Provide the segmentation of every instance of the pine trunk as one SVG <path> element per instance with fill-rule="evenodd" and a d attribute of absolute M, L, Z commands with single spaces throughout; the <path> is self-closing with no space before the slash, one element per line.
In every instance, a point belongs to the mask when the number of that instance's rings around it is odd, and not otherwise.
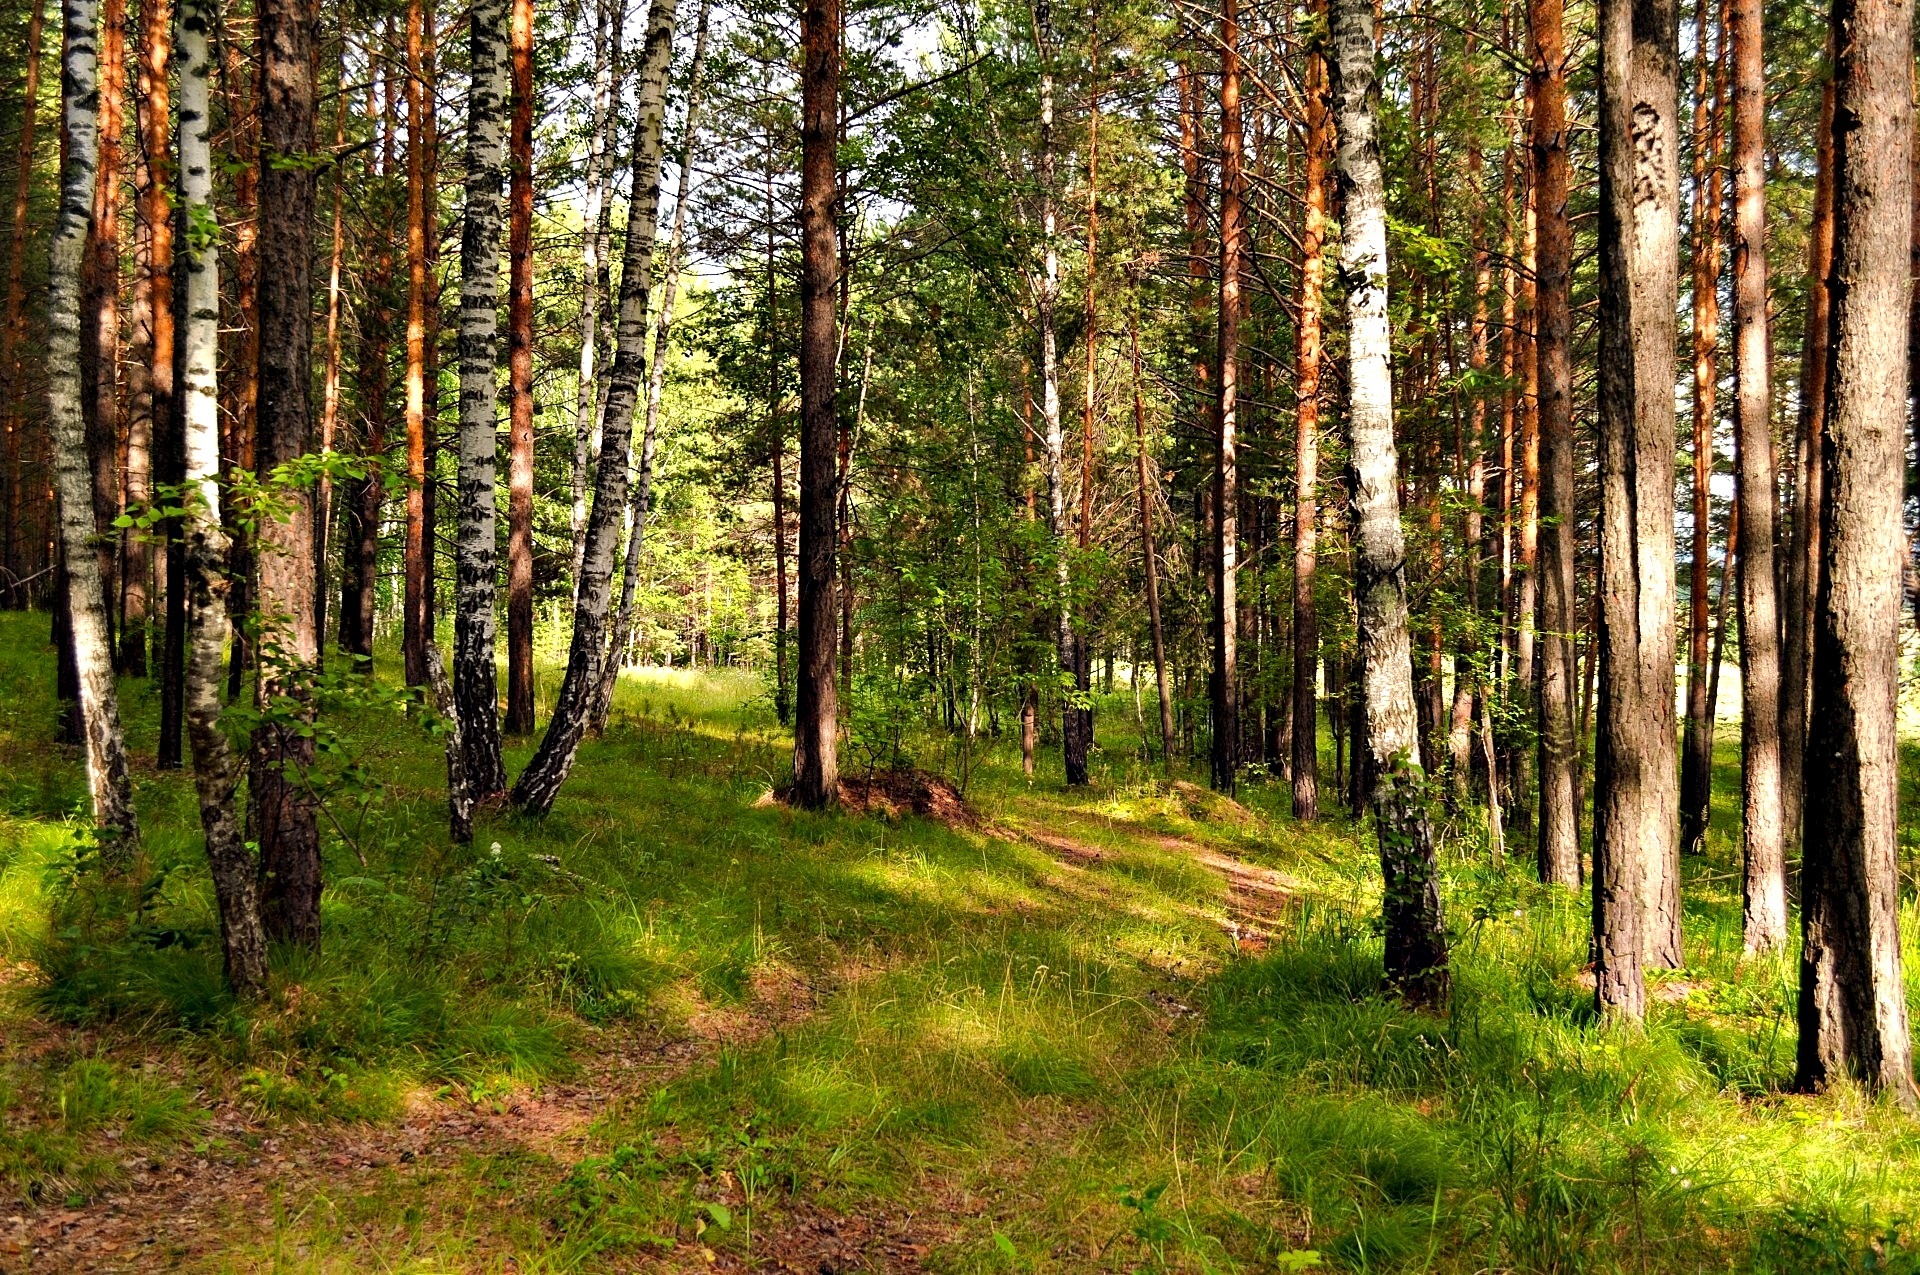
<path fill-rule="evenodd" d="M 433 536 L 430 524 L 430 432 L 436 427 L 428 413 L 429 286 L 428 201 L 436 196 L 428 181 L 427 120 L 431 108 L 427 96 L 427 0 L 410 0 L 406 16 L 405 95 L 408 123 L 405 159 L 408 195 L 407 235 L 408 311 L 405 351 L 406 478 L 402 653 L 406 686 L 425 686 L 429 682 L 425 648 L 434 640 L 432 609 Z"/>
<path fill-rule="evenodd" d="M 254 730 L 249 786 L 252 839 L 260 846 L 263 920 L 271 937 L 313 948 L 319 944 L 321 877 L 319 833 L 306 775 L 313 763 L 311 682 L 317 651 L 314 617 L 313 508 L 309 489 L 292 485 L 276 493 L 287 516 L 263 520 L 258 528 L 258 706 L 273 713 Z M 314 60 L 318 12 L 312 0 L 264 0 L 258 11 L 262 65 L 260 109 L 259 343 L 256 453 L 263 477 L 311 452 L 312 224 L 316 197 Z"/>
<path fill-rule="evenodd" d="M 835 680 L 837 603 L 835 572 L 838 445 L 835 406 L 837 347 L 835 301 L 840 266 L 835 229 L 837 158 L 836 153 L 841 65 L 839 0 L 804 0 L 803 17 L 801 236 L 801 339 L 799 357 L 801 391 L 798 576 L 798 657 L 794 763 L 796 800 L 815 808 L 837 803 L 839 793 L 837 742 L 838 687 Z"/>
<path fill-rule="evenodd" d="M 1807 804 L 1802 886 L 1804 943 L 1800 970 L 1798 1084 L 1818 1089 L 1849 1075 L 1912 1108 L 1916 1099 L 1898 923 L 1899 890 L 1897 706 L 1904 536 L 1902 528 L 1906 322 L 1910 288 L 1912 0 L 1837 0 L 1832 9 L 1837 48 L 1834 125 L 1834 253 L 1829 280 L 1831 328 L 1823 458 L 1826 492 L 1815 620 L 1806 790 L 1822 797 Z"/>
<path fill-rule="evenodd" d="M 171 22 L 171 0 L 144 0 L 136 93 L 137 122 L 142 141 L 138 166 L 136 264 L 131 313 L 134 347 L 130 364 L 125 503 L 129 511 L 146 507 L 151 500 L 156 439 L 164 435 L 173 392 L 172 236 L 169 157 Z M 154 558 L 149 535 L 134 531 L 123 538 L 121 663 L 125 672 L 143 676 L 148 672 Z"/>
<path fill-rule="evenodd" d="M 1221 170 L 1220 272 L 1217 341 L 1218 388 L 1214 455 L 1213 496 L 1215 509 L 1213 551 L 1216 574 L 1213 617 L 1212 738 L 1212 777 L 1215 790 L 1233 794 L 1239 763 L 1239 691 L 1237 671 L 1238 492 L 1237 443 L 1242 254 L 1245 234 L 1245 186 L 1240 96 L 1239 27 L 1236 0 L 1225 0 L 1221 13 L 1220 42 L 1222 53 L 1220 162 Z"/>
<path fill-rule="evenodd" d="M 123 427 L 119 374 L 120 352 L 121 225 L 124 153 L 123 148 L 127 87 L 125 45 L 126 0 L 102 0 L 98 38 L 97 149 L 92 219 L 83 273 L 82 370 L 86 380 L 87 438 L 95 529 L 93 551 L 98 559 L 106 602 L 107 641 L 117 671 L 121 666 L 119 643 L 120 570 L 116 549 L 121 537 L 112 526 L 121 506 L 119 451 Z"/>
<path fill-rule="evenodd" d="M 1315 587 L 1317 565 L 1318 479 L 1323 306 L 1328 208 L 1327 164 L 1332 145 L 1325 53 L 1317 49 L 1308 54 L 1305 84 L 1306 133 L 1305 138 L 1300 294 L 1296 327 L 1295 489 L 1293 563 L 1293 661 L 1290 766 L 1292 813 L 1295 820 L 1310 821 L 1318 818 L 1318 687 L 1319 631 Z M 1315 0 L 1314 12 L 1324 20 L 1325 1 Z"/>
<path fill-rule="evenodd" d="M 1744 870 L 1744 942 L 1748 952 L 1770 951 L 1785 942 L 1787 925 L 1780 743 L 1780 627 L 1774 552 L 1778 516 L 1772 432 L 1766 236 L 1766 91 L 1761 0 L 1728 0 L 1733 75 L 1732 125 L 1735 220 L 1733 249 L 1736 392 L 1735 415 L 1737 499 L 1741 507 L 1739 572 Z"/>
<path fill-rule="evenodd" d="M 23 424 L 20 409 L 20 369 L 18 354 L 26 315 L 25 267 L 38 115 L 39 83 L 43 45 L 45 0 L 29 0 L 20 130 L 15 155 L 16 181 L 11 213 L 5 310 L 0 315 L 0 430 L 4 435 L 4 513 L 5 525 L 0 527 L 0 567 L 8 572 L 5 604 L 11 608 L 25 605 L 17 581 L 29 574 L 29 538 L 25 532 L 29 502 L 25 489 L 28 453 L 22 444 Z"/>
<path fill-rule="evenodd" d="M 512 119 L 509 146 L 509 317 L 510 441 L 508 539 L 508 681 L 505 729 L 510 734 L 530 733 L 534 729 L 535 707 L 533 656 L 533 536 L 534 450 L 533 347 L 534 297 L 532 228 L 533 210 L 533 0 L 511 0 L 511 57 Z M 468 773 L 482 781 L 482 797 L 486 771 Z"/>
<path fill-rule="evenodd" d="M 1599 10 L 1601 237 L 1599 437 L 1601 490 L 1601 665 L 1595 810 L 1593 914 L 1597 1000 L 1602 1015 L 1637 1020 L 1646 1012 L 1643 964 L 1680 964 L 1674 776 L 1673 554 L 1674 351 L 1677 307 L 1677 29 L 1671 0 L 1603 0 Z"/>
<path fill-rule="evenodd" d="M 1808 242 L 1807 306 L 1803 328 L 1797 416 L 1798 488 L 1789 571 L 1789 597 L 1784 627 L 1785 671 L 1782 699 L 1782 819 L 1788 840 L 1803 839 L 1805 746 L 1808 736 L 1814 614 L 1821 560 L 1825 477 L 1822 457 L 1828 385 L 1831 301 L 1828 282 L 1834 253 L 1834 121 L 1836 87 L 1830 75 L 1824 84 L 1816 140 L 1816 178 Z"/>
<path fill-rule="evenodd" d="M 1718 371 L 1721 193 L 1719 137 L 1723 80 L 1707 50 L 1713 25 L 1711 0 L 1696 0 L 1692 237 L 1692 519 L 1687 707 L 1681 777 L 1681 841 L 1684 854 L 1704 854 L 1711 807 L 1712 725 L 1708 715 L 1709 546 Z"/>
<path fill-rule="evenodd" d="M 1394 437 L 1385 196 L 1377 131 L 1376 45 L 1372 7 L 1368 0 L 1332 0 L 1331 13 L 1332 82 L 1337 136 L 1337 171 L 1344 210 L 1340 268 L 1348 284 L 1349 408 L 1348 423 L 1355 578 L 1367 751 L 1372 771 L 1371 802 L 1380 840 L 1383 873 L 1387 979 L 1403 995 L 1417 1003 L 1444 1006 L 1449 992 L 1448 954 L 1419 747 L 1408 628 L 1404 539 L 1400 521 L 1398 456 Z"/>
<path fill-rule="evenodd" d="M 1535 354 L 1538 395 L 1541 536 L 1538 563 L 1541 632 L 1538 869 L 1542 881 L 1573 887 L 1580 884 L 1579 812 L 1575 779 L 1577 755 L 1574 721 L 1576 682 L 1573 633 L 1578 626 L 1575 593 L 1575 466 L 1572 403 L 1571 312 L 1570 296 L 1573 244 L 1568 208 L 1567 54 L 1563 29 L 1563 0 L 1531 0 L 1533 110 L 1531 125 L 1536 232 Z"/>
<path fill-rule="evenodd" d="M 1145 580 L 1145 589 L 1158 701 L 1162 767 L 1171 767 L 1174 752 L 1174 714 L 1168 671 L 1152 513 L 1154 484 L 1149 456 L 1144 407 L 1141 392 L 1141 363 L 1137 317 L 1130 331 L 1133 409 L 1136 434 L 1137 468 L 1141 546 Z"/>

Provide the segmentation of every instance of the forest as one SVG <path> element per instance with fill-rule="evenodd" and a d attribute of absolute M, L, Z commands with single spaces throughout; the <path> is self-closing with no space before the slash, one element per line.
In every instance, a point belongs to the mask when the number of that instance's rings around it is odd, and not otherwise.
<path fill-rule="evenodd" d="M 785 1272 L 1920 1272 L 1920 1107 L 1909 1006 L 1920 986 L 1920 91 L 1911 0 L 467 0 L 0 0 L 0 191 L 8 195 L 0 404 L 0 1271 Z"/>

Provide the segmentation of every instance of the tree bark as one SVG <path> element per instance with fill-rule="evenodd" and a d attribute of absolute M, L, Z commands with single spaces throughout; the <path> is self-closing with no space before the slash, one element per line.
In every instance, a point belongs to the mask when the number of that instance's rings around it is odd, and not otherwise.
<path fill-rule="evenodd" d="M 1324 255 L 1328 213 L 1327 163 L 1332 147 L 1325 52 L 1316 48 L 1308 52 L 1304 86 L 1306 131 L 1303 161 L 1303 211 L 1299 308 L 1296 323 L 1295 489 L 1292 599 L 1293 657 L 1290 775 L 1292 814 L 1299 822 L 1318 819 L 1318 686 L 1319 631 L 1315 587 L 1317 564 L 1318 480 Z M 1314 15 L 1324 21 L 1326 0 L 1314 0 Z"/>
<path fill-rule="evenodd" d="M 511 0 L 511 34 L 512 121 L 509 148 L 509 321 L 510 443 L 508 537 L 508 686 L 505 730 L 511 734 L 530 733 L 534 727 L 535 707 L 533 656 L 533 529 L 534 447 L 533 348 L 534 295 L 532 229 L 533 207 L 533 0 Z"/>
<path fill-rule="evenodd" d="M 1779 741 L 1780 627 L 1774 552 L 1777 523 L 1777 498 L 1771 425 L 1770 342 L 1766 254 L 1766 87 L 1761 0 L 1728 0 L 1733 73 L 1732 125 L 1735 220 L 1733 250 L 1736 393 L 1735 422 L 1737 497 L 1741 507 L 1739 567 L 1744 873 L 1744 941 L 1747 952 L 1769 951 L 1785 943 L 1787 918 Z"/>
<path fill-rule="evenodd" d="M 83 272 L 83 321 L 80 359 L 86 382 L 87 442 L 91 472 L 95 537 L 91 544 L 98 559 L 106 602 L 107 641 L 116 669 L 120 668 L 119 638 L 120 571 L 116 548 L 121 537 L 112 526 L 120 510 L 119 446 L 123 427 L 119 374 L 120 350 L 121 220 L 127 83 L 125 46 L 126 0 L 103 0 L 98 41 L 97 157 L 92 219 Z"/>
<path fill-rule="evenodd" d="M 587 727 L 603 673 L 613 569 L 621 521 L 626 510 L 632 432 L 641 381 L 646 371 L 646 339 L 658 213 L 664 102 L 675 20 L 675 0 L 652 0 L 642 55 L 632 158 L 632 195 L 620 286 L 618 338 L 607 391 L 601 452 L 590 514 L 567 669 L 549 724 L 535 753 L 512 790 L 512 800 L 525 814 L 546 815 L 569 773 Z"/>
<path fill-rule="evenodd" d="M 1530 0 L 1533 102 L 1531 141 L 1536 222 L 1534 330 L 1540 449 L 1539 570 L 1541 632 L 1538 868 L 1541 881 L 1573 887 L 1580 885 L 1579 812 L 1575 780 L 1576 765 L 1574 632 L 1577 627 L 1575 589 L 1575 465 L 1572 408 L 1571 307 L 1572 235 L 1568 212 L 1567 54 L 1564 37 L 1562 0 Z"/>
<path fill-rule="evenodd" d="M 258 706 L 274 714 L 254 729 L 249 782 L 251 833 L 260 848 L 263 920 L 270 936 L 311 948 L 320 940 L 321 856 L 316 814 L 305 775 L 314 762 L 314 741 L 304 725 L 312 720 L 311 681 L 317 648 L 314 620 L 313 508 L 310 490 L 296 483 L 275 492 L 288 516 L 263 520 L 258 528 Z M 312 225 L 316 194 L 314 65 L 318 10 L 314 0 L 264 0 L 258 11 L 262 62 L 260 110 L 259 345 L 256 453 L 263 477 L 311 452 Z"/>
<path fill-rule="evenodd" d="M 332 455 L 337 448 L 342 365 L 341 328 L 345 242 L 345 184 L 340 163 L 344 156 L 347 95 L 344 90 L 346 42 L 343 30 L 337 71 L 342 82 L 335 105 L 334 162 L 330 170 L 332 203 L 319 440 L 322 455 Z M 316 668 L 324 669 L 328 628 L 329 558 L 335 510 L 334 483 L 330 472 L 323 472 L 316 486 L 314 557 L 314 626 L 316 645 Z"/>
<path fill-rule="evenodd" d="M 630 636 L 650 506 L 652 476 L 657 452 L 662 391 L 685 242 L 686 213 L 692 186 L 693 159 L 699 130 L 709 25 L 709 3 L 701 3 L 687 90 L 688 102 L 677 164 L 675 209 L 663 265 L 662 296 L 653 331 L 653 356 L 648 371 L 640 456 L 628 513 L 629 524 L 620 595 L 607 658 L 589 726 L 596 734 L 605 729 Z M 785 631 L 783 458 L 776 426 L 774 499 L 776 528 L 776 574 L 780 579 L 780 629 L 777 654 L 781 656 L 779 716 L 786 725 L 784 650 Z M 770 326 L 768 355 L 771 369 L 774 329 Z"/>
<path fill-rule="evenodd" d="M 1344 210 L 1340 265 L 1347 287 L 1349 387 L 1348 435 L 1356 597 L 1358 606 L 1366 738 L 1373 774 L 1371 802 L 1380 840 L 1384 887 L 1387 980 L 1415 1003 L 1443 1006 L 1449 994 L 1447 941 L 1438 889 L 1434 839 L 1426 808 L 1407 619 L 1405 547 L 1400 521 L 1398 460 L 1394 437 L 1385 196 L 1377 131 L 1376 40 L 1369 0 L 1333 0 L 1331 11 L 1332 76 L 1337 140 L 1337 171 Z"/>
<path fill-rule="evenodd" d="M 16 184 L 12 203 L 5 310 L 0 316 L 0 431 L 4 432 L 5 527 L 0 527 L 0 567 L 8 571 L 6 606 L 17 607 L 24 604 L 17 581 L 27 573 L 25 524 L 28 504 L 25 491 L 27 453 L 22 438 L 24 432 L 19 400 L 20 372 L 18 354 L 25 317 L 25 267 L 30 196 L 35 169 L 34 159 L 38 117 L 39 81 L 42 54 L 45 0 L 29 0 L 20 130 L 15 155 Z"/>
<path fill-rule="evenodd" d="M 130 511 L 150 504 L 156 439 L 164 435 L 173 392 L 172 238 L 169 149 L 170 99 L 168 83 L 172 17 L 170 0 L 144 0 L 136 92 L 136 113 L 141 142 L 138 170 L 136 266 L 131 315 L 135 349 L 130 363 L 125 503 Z M 123 536 L 121 664 L 125 672 L 144 677 L 148 670 L 154 561 L 150 533 L 135 530 Z"/>
<path fill-rule="evenodd" d="M 499 262 L 501 199 L 510 85 L 508 0 L 483 0 L 472 7 L 470 21 L 471 80 L 461 262 L 459 491 L 453 689 L 466 755 L 465 777 L 475 794 L 483 798 L 505 790 L 506 780 L 500 749 L 495 641 L 496 563 L 496 506 Z"/>
<path fill-rule="evenodd" d="M 1711 0 L 1696 0 L 1693 190 L 1692 327 L 1693 385 L 1692 414 L 1692 534 L 1689 619 L 1688 693 L 1681 780 L 1681 838 L 1683 853 L 1703 854 L 1710 816 L 1712 769 L 1712 725 L 1707 715 L 1711 672 L 1707 666 L 1709 615 L 1708 593 L 1711 509 L 1710 487 L 1714 464 L 1718 367 L 1721 197 L 1720 130 L 1723 75 L 1715 68 L 1725 57 L 1708 57 L 1713 8 Z"/>
<path fill-rule="evenodd" d="M 1680 965 L 1674 748 L 1673 358 L 1677 307 L 1677 28 L 1671 0 L 1603 0 L 1599 8 L 1601 245 L 1599 434 L 1601 489 L 1601 680 L 1595 800 L 1594 935 L 1597 1004 L 1603 1016 L 1638 1020 L 1646 1011 L 1642 964 Z"/>
<path fill-rule="evenodd" d="M 66 144 L 61 174 L 61 202 L 50 249 L 48 300 L 48 413 L 53 435 L 59 524 L 66 565 L 70 645 L 74 658 L 92 811 L 103 864 L 110 872 L 130 867 L 140 847 L 109 643 L 106 601 L 95 542 L 92 474 L 89 467 L 80 365 L 82 271 L 95 196 L 98 135 L 95 110 L 98 99 L 97 5 L 94 0 L 63 0 L 63 114 Z"/>
<path fill-rule="evenodd" d="M 1239 692 L 1237 672 L 1237 556 L 1239 493 L 1236 444 L 1241 306 L 1240 289 L 1245 230 L 1243 144 L 1240 98 L 1239 25 L 1236 0 L 1225 0 L 1221 12 L 1220 39 L 1222 53 L 1220 162 L 1221 172 L 1221 227 L 1217 349 L 1218 385 L 1213 484 L 1215 516 L 1213 550 L 1216 573 L 1213 619 L 1212 738 L 1212 785 L 1222 793 L 1234 793 L 1239 761 Z"/>
<path fill-rule="evenodd" d="M 1783 823 L 1789 840 L 1802 838 L 1804 819 L 1804 768 L 1808 723 L 1815 605 L 1823 546 L 1824 470 L 1822 458 L 1829 364 L 1831 298 L 1827 287 L 1834 253 L 1834 141 L 1835 83 L 1830 75 L 1824 83 L 1816 139 L 1816 177 L 1808 249 L 1807 306 L 1803 328 L 1797 425 L 1799 463 L 1797 503 L 1789 568 L 1789 600 L 1784 628 L 1786 654 L 1782 706 L 1782 749 Z"/>
<path fill-rule="evenodd" d="M 1167 663 L 1152 512 L 1152 494 L 1154 487 L 1150 466 L 1144 408 L 1141 393 L 1140 343 L 1137 316 L 1130 328 L 1133 404 L 1136 436 L 1140 529 L 1146 596 L 1157 692 L 1163 767 L 1171 767 L 1174 752 L 1174 717 Z"/>
<path fill-rule="evenodd" d="M 428 182 L 427 128 L 430 105 L 427 96 L 428 60 L 427 0 L 408 0 L 404 89 L 408 121 L 405 159 L 408 195 L 407 244 L 408 274 L 408 312 L 405 352 L 406 490 L 402 645 L 405 685 L 427 686 L 426 646 L 434 640 L 432 606 L 434 544 L 430 522 L 430 432 L 435 426 L 428 413 L 429 284 L 428 204 L 435 195 Z"/>
<path fill-rule="evenodd" d="M 624 0 L 597 0 L 597 18 L 594 45 L 592 116 L 582 215 L 582 284 L 579 324 L 581 342 L 571 478 L 572 504 L 571 512 L 572 550 L 570 575 L 577 589 L 585 547 L 588 477 L 595 453 L 597 367 L 600 343 L 599 314 L 602 301 L 602 278 L 609 246 L 604 212 L 614 133 L 613 99 L 618 92 L 620 49 L 625 11 Z"/>
<path fill-rule="evenodd" d="M 837 344 L 834 302 L 839 268 L 835 223 L 837 121 L 841 75 L 840 0 L 804 0 L 803 19 L 801 232 L 802 236 L 800 378 L 801 384 L 798 663 L 794 762 L 796 800 L 817 809 L 838 800 L 835 570 L 837 461 L 835 398 Z"/>
<path fill-rule="evenodd" d="M 1806 790 L 1822 797 L 1807 804 L 1802 886 L 1804 943 L 1800 970 L 1798 1084 L 1817 1089 L 1849 1075 L 1913 1108 L 1917 1103 L 1898 927 L 1899 872 L 1897 707 L 1903 558 L 1904 353 L 1910 285 L 1906 255 L 1911 227 L 1912 0 L 1835 0 L 1832 21 L 1837 52 L 1833 125 L 1835 241 L 1830 275 L 1831 325 L 1823 465 L 1826 487 L 1815 627 Z"/>
<path fill-rule="evenodd" d="M 186 677 L 186 707 L 200 817 L 215 889 L 226 978 L 236 994 L 246 999 L 264 993 L 267 977 L 267 944 L 254 859 L 234 814 L 241 767 L 221 722 L 220 680 L 225 636 L 228 542 L 220 514 L 220 437 L 216 363 L 218 348 L 219 292 L 217 240 L 203 231 L 213 222 L 209 95 L 211 4 L 204 0 L 181 0 L 179 16 L 181 201 L 190 226 L 202 231 L 186 235 L 186 302 L 184 318 L 183 435 L 185 480 L 188 486 L 183 549 L 186 583 L 192 595 L 189 654 Z"/>

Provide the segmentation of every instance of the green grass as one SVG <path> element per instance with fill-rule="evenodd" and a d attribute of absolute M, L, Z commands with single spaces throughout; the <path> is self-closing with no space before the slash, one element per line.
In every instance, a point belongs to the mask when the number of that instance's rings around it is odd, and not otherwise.
<path fill-rule="evenodd" d="M 470 851 L 447 845 L 437 745 L 388 706 L 341 710 L 343 745 L 370 778 L 331 794 L 323 952 L 278 955 L 272 1001 L 240 1008 L 221 991 L 210 898 L 188 782 L 142 767 L 137 780 L 153 880 L 141 898 L 97 890 L 84 868 L 83 787 L 74 756 L 49 742 L 51 672 L 41 617 L 0 616 L 0 953 L 11 971 L 0 1036 L 0 1183 L 30 1211 L 83 1206 L 127 1185 L 130 1162 L 241 1166 L 275 1130 L 317 1146 L 398 1139 L 409 1110 L 474 1110 L 507 1123 L 542 1095 L 588 1091 L 585 1128 L 563 1138 L 477 1141 L 430 1164 L 286 1185 L 265 1231 L 212 1199 L 217 1239 L 184 1255 L 208 1270 L 592 1270 L 790 1262 L 823 1213 L 918 1245 L 935 1271 L 1191 1270 L 1804 1272 L 1920 1269 L 1920 1126 L 1855 1093 L 1790 1096 L 1796 957 L 1740 959 L 1735 742 L 1722 732 L 1710 853 L 1687 864 L 1688 970 L 1662 977 L 1644 1035 L 1599 1029 L 1583 988 L 1585 899 L 1530 883 L 1524 861 L 1490 867 L 1464 818 L 1445 859 L 1458 993 L 1446 1018 L 1416 1014 L 1379 995 L 1376 862 L 1350 824 L 1292 825 L 1278 785 L 1251 787 L 1244 813 L 1167 786 L 1134 759 L 1131 698 L 1112 698 L 1092 789 L 1064 795 L 1049 757 L 1030 786 L 1006 743 L 989 748 L 968 792 L 991 829 L 792 812 L 762 802 L 785 757 L 763 686 L 748 677 L 672 672 L 627 678 L 607 738 L 591 742 L 549 819 L 485 818 Z M 1235 947 L 1227 887 L 1182 841 L 1275 869 L 1291 898 L 1264 952 Z M 155 704 L 144 682 L 122 688 L 135 754 L 150 758 Z M 915 737 L 923 764 L 953 763 L 952 742 Z M 1909 977 L 1920 922 L 1908 898 Z M 1063 856 L 1022 831 L 1080 846 Z"/>

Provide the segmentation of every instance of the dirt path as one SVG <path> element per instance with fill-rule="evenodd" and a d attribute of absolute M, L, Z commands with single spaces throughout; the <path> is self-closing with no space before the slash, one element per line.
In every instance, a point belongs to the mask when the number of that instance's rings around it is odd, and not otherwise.
<path fill-rule="evenodd" d="M 696 1007 L 680 1034 L 632 1024 L 587 1029 L 580 1075 L 496 1102 L 471 1102 L 421 1091 L 410 1096 L 398 1121 L 383 1124 L 309 1126 L 266 1121 L 236 1101 L 218 1101 L 194 1146 L 158 1155 L 131 1151 L 121 1162 L 122 1180 L 79 1207 L 22 1209 L 0 1218 L 0 1272 L 120 1273 L 190 1268 L 219 1258 L 239 1235 L 257 1242 L 287 1231 L 287 1218 L 371 1195 L 404 1199 L 426 1210 L 426 1246 L 442 1210 L 460 1219 L 461 1261 L 509 1269 L 527 1234 L 527 1218 L 512 1216 L 512 1187 L 492 1206 L 474 1198 L 462 1168 L 476 1159 L 528 1164 L 554 1183 L 596 1150 L 593 1123 L 618 1100 L 650 1092 L 713 1061 L 723 1047 L 747 1046 L 809 1018 L 824 991 L 793 970 L 773 969 L 757 974 L 748 1000 L 735 1007 Z M 980 1203 L 935 1192 L 914 1211 L 872 1212 L 849 1218 L 797 1200 L 755 1230 L 755 1266 L 814 1274 L 856 1270 L 910 1271 Z M 1298 891 L 1281 873 L 1190 840 L 1128 825 L 1127 836 L 1194 861 L 1226 885 L 1225 915 L 1207 914 L 1242 951 L 1263 951 Z M 1114 858 L 1115 852 L 1064 833 L 988 824 L 987 834 L 1040 846 L 1067 868 L 1086 871 Z M 737 1258 L 687 1235 L 674 1249 L 645 1258 L 647 1270 L 712 1270 L 739 1265 Z M 417 1242 L 405 1226 L 390 1234 L 359 1233 L 343 1222 L 341 1260 L 388 1258 Z M 72 1052 L 86 1049 L 87 1035 L 28 1019 L 14 1050 Z M 734 1194 L 724 1180 L 713 1189 L 718 1202 Z"/>
<path fill-rule="evenodd" d="M 653 1090 L 711 1061 L 721 1047 L 747 1044 L 805 1020 L 816 1004 L 815 988 L 791 970 L 774 970 L 757 977 L 746 1005 L 693 1012 L 684 1035 L 668 1037 L 647 1026 L 596 1027 L 583 1047 L 581 1075 L 497 1102 L 468 1102 L 421 1091 L 409 1096 L 399 1121 L 387 1124 L 286 1125 L 265 1122 L 236 1102 L 218 1103 L 195 1146 L 164 1155 L 132 1154 L 119 1163 L 125 1178 L 80 1207 L 22 1210 L 0 1218 L 0 1271 L 116 1273 L 184 1268 L 216 1254 L 235 1235 L 269 1237 L 279 1219 L 331 1201 L 380 1192 L 430 1200 L 436 1182 L 472 1158 L 506 1157 L 551 1162 L 556 1178 L 591 1152 L 591 1125 L 619 1097 Z M 491 1238 L 483 1210 L 466 1215 L 483 1231 L 475 1240 L 483 1250 Z M 49 1037 L 40 1047 L 61 1048 L 58 1029 L 42 1027 Z M 513 1247 L 500 1226 L 500 1257 Z"/>

